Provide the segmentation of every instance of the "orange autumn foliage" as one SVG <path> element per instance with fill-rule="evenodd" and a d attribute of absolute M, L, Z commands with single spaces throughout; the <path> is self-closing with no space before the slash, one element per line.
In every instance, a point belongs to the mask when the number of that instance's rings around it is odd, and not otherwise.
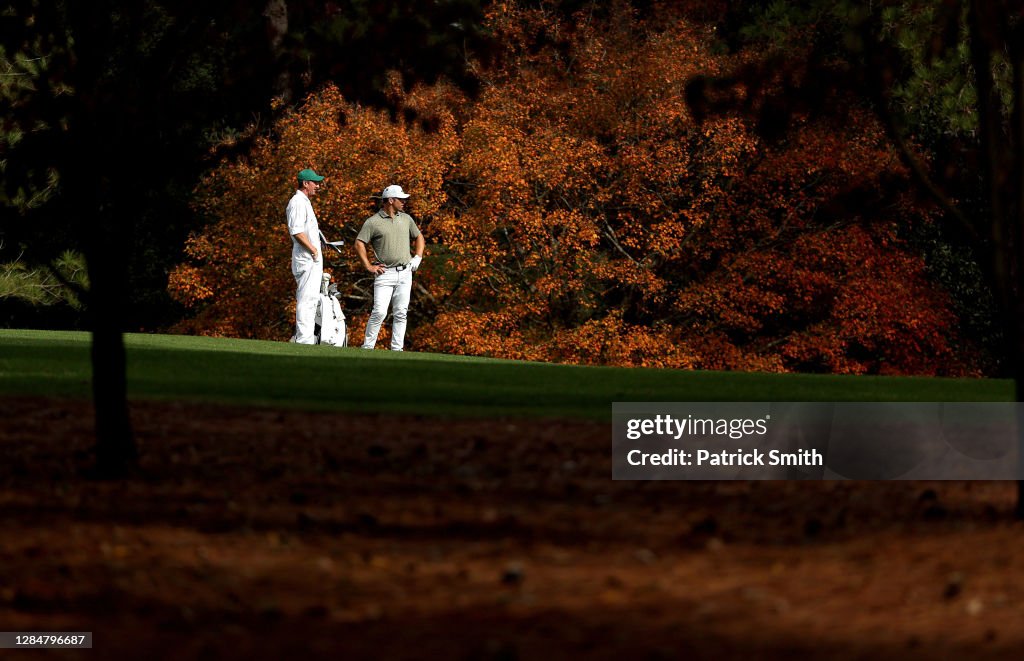
<path fill-rule="evenodd" d="M 328 87 L 277 123 L 275 136 L 260 138 L 248 158 L 210 171 L 197 191 L 198 209 L 214 221 L 200 234 L 193 236 L 185 246 L 190 262 L 179 267 L 169 276 L 172 296 L 197 312 L 177 326 L 182 332 L 266 339 L 289 338 L 294 322 L 294 282 L 290 270 L 290 241 L 284 221 L 284 208 L 295 189 L 295 174 L 309 166 L 329 176 L 313 201 L 322 232 L 333 240 L 344 239 L 350 246 L 362 221 L 373 209 L 372 195 L 379 192 L 387 182 L 400 181 L 416 191 L 416 210 L 425 215 L 436 214 L 445 201 L 442 176 L 458 149 L 452 114 L 442 107 L 434 117 L 439 126 L 427 137 L 419 127 L 392 120 L 387 112 L 346 103 L 336 88 Z M 347 290 L 367 301 L 371 278 L 361 268 L 351 250 L 343 259 L 327 253 L 326 267 Z M 430 110 L 430 94 L 424 94 L 423 112 Z M 419 149 L 427 141 L 433 148 L 430 152 Z"/>
<path fill-rule="evenodd" d="M 411 209 L 428 239 L 427 256 L 415 282 L 408 344 L 415 350 L 575 363 L 687 368 L 858 373 L 964 374 L 976 371 L 962 350 L 948 296 L 929 281 L 923 261 L 902 242 L 900 229 L 931 221 L 931 210 L 909 193 L 910 182 L 878 124 L 854 106 L 834 121 L 802 119 L 784 142 L 768 144 L 745 119 L 730 115 L 697 123 L 682 96 L 685 83 L 696 75 L 725 73 L 754 56 L 714 54 L 709 29 L 668 13 L 650 22 L 619 6 L 600 19 L 587 15 L 560 22 L 553 13 L 508 0 L 491 6 L 488 26 L 505 50 L 490 67 L 476 63 L 484 91 L 472 100 L 443 83 L 406 90 L 393 78 L 394 115 L 350 104 L 329 86 L 279 122 L 273 136 L 261 140 L 246 161 L 227 163 L 210 174 L 198 193 L 200 209 L 215 221 L 187 244 L 188 261 L 171 274 L 170 292 L 195 313 L 178 328 L 188 332 L 286 340 L 292 331 L 294 302 L 283 210 L 297 170 L 311 166 L 329 177 L 314 203 L 325 234 L 351 241 L 373 206 L 371 195 L 390 182 L 412 191 Z M 370 279 L 350 252 L 332 270 L 345 292 L 351 332 L 361 332 L 370 302 Z"/>

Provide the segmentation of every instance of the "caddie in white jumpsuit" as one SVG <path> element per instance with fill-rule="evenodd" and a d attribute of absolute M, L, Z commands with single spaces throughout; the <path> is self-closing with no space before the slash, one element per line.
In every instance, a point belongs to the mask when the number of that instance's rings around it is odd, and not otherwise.
<path fill-rule="evenodd" d="M 319 248 L 320 234 L 317 220 L 309 198 L 315 194 L 324 178 L 309 168 L 298 172 L 298 189 L 287 205 L 286 218 L 293 245 L 291 267 L 297 284 L 296 295 L 296 332 L 292 339 L 297 344 L 315 344 L 315 316 L 320 292 L 323 264 Z"/>
<path fill-rule="evenodd" d="M 419 267 L 425 247 L 425 240 L 412 217 L 403 212 L 405 198 L 409 197 L 399 185 L 389 185 L 382 193 L 382 209 L 365 220 L 355 243 L 355 249 L 364 268 L 375 275 L 372 313 L 367 324 L 362 349 L 374 349 L 380 329 L 390 305 L 393 313 L 391 351 L 403 351 L 413 274 Z M 372 246 L 376 260 L 372 264 L 368 256 L 367 245 Z M 414 241 L 414 256 L 409 242 Z"/>

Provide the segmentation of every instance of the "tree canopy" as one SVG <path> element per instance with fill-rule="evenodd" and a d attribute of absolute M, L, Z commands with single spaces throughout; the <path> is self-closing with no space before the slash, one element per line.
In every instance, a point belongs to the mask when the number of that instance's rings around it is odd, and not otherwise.
<path fill-rule="evenodd" d="M 545 360 L 700 368 L 932 374 L 978 373 L 979 354 L 958 329 L 950 295 L 930 277 L 925 262 L 909 239 L 910 229 L 934 225 L 938 209 L 916 190 L 883 124 L 854 90 L 833 89 L 826 114 L 819 102 L 785 106 L 785 131 L 767 132 L 762 110 L 775 103 L 775 96 L 812 83 L 813 70 L 796 63 L 770 70 L 771 55 L 749 49 L 725 50 L 713 24 L 693 18 L 687 7 L 646 16 L 627 3 L 566 13 L 552 10 L 547 3 L 507 2 L 491 5 L 483 26 L 501 46 L 488 62 L 470 63 L 482 82 L 480 94 L 468 97 L 446 82 L 409 84 L 395 74 L 388 89 L 401 113 L 393 119 L 364 107 L 337 88 L 326 89 L 284 118 L 246 159 L 225 162 L 198 191 L 201 207 L 215 222 L 189 241 L 187 261 L 172 274 L 171 293 L 196 312 L 179 327 L 190 332 L 284 339 L 289 333 L 291 295 L 279 209 L 301 162 L 328 174 L 328 187 L 315 203 L 332 232 L 351 238 L 372 206 L 371 195 L 390 182 L 414 191 L 413 208 L 431 243 L 420 279 L 420 319 L 410 336 L 418 349 Z M 358 330 L 367 301 L 367 282 L 352 258 L 334 272 L 354 295 L 347 301 Z M 762 75 L 756 87 L 742 85 L 753 70 Z"/>

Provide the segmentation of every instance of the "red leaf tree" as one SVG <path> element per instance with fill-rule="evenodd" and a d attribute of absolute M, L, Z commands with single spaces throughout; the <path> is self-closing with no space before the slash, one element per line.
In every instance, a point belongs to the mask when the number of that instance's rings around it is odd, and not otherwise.
<path fill-rule="evenodd" d="M 484 91 L 470 100 L 443 83 L 406 90 L 395 79 L 393 93 L 402 110 L 396 119 L 348 104 L 334 89 L 326 89 L 282 121 L 245 162 L 228 163 L 211 174 L 199 192 L 200 208 L 216 221 L 188 244 L 189 261 L 172 274 L 171 292 L 197 312 L 181 326 L 182 331 L 280 339 L 291 335 L 292 288 L 282 210 L 295 172 L 309 165 L 328 174 L 328 185 L 315 203 L 326 233 L 352 238 L 373 204 L 368 195 L 390 182 L 413 191 L 413 211 L 428 239 L 428 255 L 417 281 L 410 343 L 418 350 L 580 363 L 718 369 L 860 373 L 962 374 L 976 372 L 945 293 L 929 281 L 924 263 L 900 239 L 906 228 L 931 221 L 931 208 L 908 192 L 908 177 L 877 123 L 854 105 L 833 120 L 804 118 L 783 142 L 766 142 L 743 117 L 726 115 L 698 123 L 683 96 L 686 83 L 699 75 L 721 76 L 748 63 L 748 54 L 715 55 L 709 29 L 667 12 L 650 22 L 617 5 L 600 18 L 582 14 L 567 22 L 551 12 L 507 1 L 491 7 L 487 24 L 505 51 L 488 65 L 477 64 Z M 351 256 L 334 272 L 348 292 L 355 333 L 365 321 L 369 283 Z M 737 84 L 719 92 L 743 102 L 745 90 Z"/>

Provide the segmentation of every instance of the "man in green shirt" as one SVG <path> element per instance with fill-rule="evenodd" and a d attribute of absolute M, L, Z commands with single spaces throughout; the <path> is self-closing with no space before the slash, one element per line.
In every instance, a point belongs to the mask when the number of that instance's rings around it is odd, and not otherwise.
<path fill-rule="evenodd" d="M 398 185 L 390 185 L 382 191 L 382 209 L 365 220 L 355 243 L 355 249 L 364 268 L 375 275 L 374 286 L 373 309 L 367 324 L 362 349 L 374 349 L 379 332 L 390 305 L 393 313 L 391 351 L 403 351 L 407 321 L 407 314 L 411 291 L 412 275 L 419 267 L 425 247 L 425 240 L 412 217 L 403 212 L 404 202 L 409 196 Z M 375 258 L 371 263 L 367 249 L 368 244 L 373 248 Z M 414 241 L 414 248 L 410 251 L 410 241 Z"/>

